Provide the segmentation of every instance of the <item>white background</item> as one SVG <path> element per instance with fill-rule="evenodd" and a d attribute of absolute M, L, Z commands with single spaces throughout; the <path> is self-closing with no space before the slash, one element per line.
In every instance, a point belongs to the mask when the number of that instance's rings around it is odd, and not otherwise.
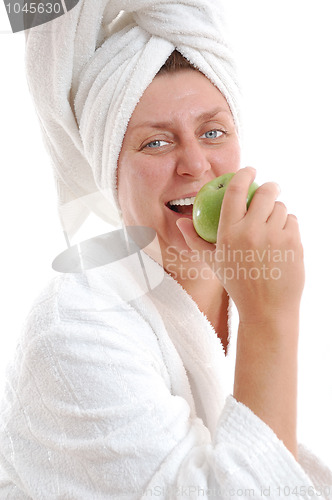
<path fill-rule="evenodd" d="M 332 347 L 330 311 L 332 307 L 331 280 L 331 217 L 332 123 L 332 73 L 331 69 L 332 35 L 331 25 L 332 7 L 330 0 L 233 0 L 226 3 L 229 14 L 229 25 L 243 89 L 245 120 L 245 137 L 243 165 L 253 165 L 257 168 L 259 184 L 270 179 L 278 182 L 282 190 L 280 198 L 300 220 L 306 263 L 306 286 L 303 298 L 300 350 L 299 395 L 299 439 L 310 447 L 332 467 L 332 389 L 331 366 Z M 1 171 L 0 186 L 1 220 L 1 247 L 0 383 L 1 387 L 5 365 L 10 356 L 32 302 L 54 273 L 51 268 L 52 259 L 66 247 L 57 216 L 55 192 L 49 159 L 44 149 L 38 123 L 27 87 L 24 70 L 24 34 L 11 34 L 3 3 L 0 1 L 0 45 L 1 69 L 0 90 Z"/>

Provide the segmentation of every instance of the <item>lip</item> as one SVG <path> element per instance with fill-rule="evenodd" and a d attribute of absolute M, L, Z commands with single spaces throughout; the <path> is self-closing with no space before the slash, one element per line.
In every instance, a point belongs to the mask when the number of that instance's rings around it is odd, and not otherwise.
<path fill-rule="evenodd" d="M 177 219 L 180 218 L 186 218 L 193 219 L 193 218 L 192 214 L 184 214 L 176 212 L 171 209 L 166 205 L 165 206 L 166 208 L 171 215 Z"/>

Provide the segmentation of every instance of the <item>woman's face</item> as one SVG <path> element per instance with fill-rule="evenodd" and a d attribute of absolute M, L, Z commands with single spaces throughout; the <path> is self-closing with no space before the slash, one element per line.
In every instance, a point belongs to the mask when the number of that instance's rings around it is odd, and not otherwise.
<path fill-rule="evenodd" d="M 118 165 L 118 188 L 119 200 L 126 225 L 149 226 L 157 232 L 161 249 L 165 250 L 170 246 L 176 246 L 179 250 L 187 248 L 182 235 L 176 225 L 176 221 L 181 217 L 192 217 L 192 205 L 183 205 L 183 200 L 193 198 L 204 184 L 212 179 L 225 173 L 237 171 L 240 167 L 240 149 L 236 129 L 227 102 L 220 92 L 207 78 L 197 71 L 183 70 L 176 73 L 157 76 L 146 90 L 134 111 L 129 123 L 124 139 Z"/>

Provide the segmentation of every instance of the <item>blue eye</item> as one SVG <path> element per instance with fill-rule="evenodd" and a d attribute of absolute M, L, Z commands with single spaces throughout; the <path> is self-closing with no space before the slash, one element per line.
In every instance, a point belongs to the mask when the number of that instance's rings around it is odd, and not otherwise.
<path fill-rule="evenodd" d="M 206 138 L 211 139 L 219 138 L 222 134 L 223 136 L 224 132 L 220 130 L 212 130 L 205 133 L 200 137 L 204 137 L 203 136 Z"/>
<path fill-rule="evenodd" d="M 159 140 L 155 140 L 145 145 L 147 146 L 144 147 L 149 148 L 158 148 L 166 144 L 169 144 L 165 141 Z"/>

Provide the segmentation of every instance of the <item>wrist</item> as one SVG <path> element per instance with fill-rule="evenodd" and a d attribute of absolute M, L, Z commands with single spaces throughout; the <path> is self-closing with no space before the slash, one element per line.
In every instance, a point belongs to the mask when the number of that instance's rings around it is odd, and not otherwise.
<path fill-rule="evenodd" d="M 289 360 L 297 358 L 299 334 L 299 319 L 293 318 L 265 318 L 260 321 L 250 322 L 245 322 L 240 320 L 238 331 L 237 349 L 238 353 L 243 352 L 246 358 L 251 352 L 253 357 L 261 357 L 262 361 L 267 361 L 267 354 L 277 360 Z"/>
<path fill-rule="evenodd" d="M 252 332 L 256 335 L 262 334 L 267 340 L 275 337 L 282 339 L 286 336 L 286 340 L 290 341 L 289 332 L 290 330 L 292 333 L 291 337 L 297 337 L 299 332 L 300 314 L 300 309 L 297 305 L 292 308 L 288 308 L 288 310 L 252 310 L 250 314 L 239 314 L 239 332 L 246 336 Z"/>

